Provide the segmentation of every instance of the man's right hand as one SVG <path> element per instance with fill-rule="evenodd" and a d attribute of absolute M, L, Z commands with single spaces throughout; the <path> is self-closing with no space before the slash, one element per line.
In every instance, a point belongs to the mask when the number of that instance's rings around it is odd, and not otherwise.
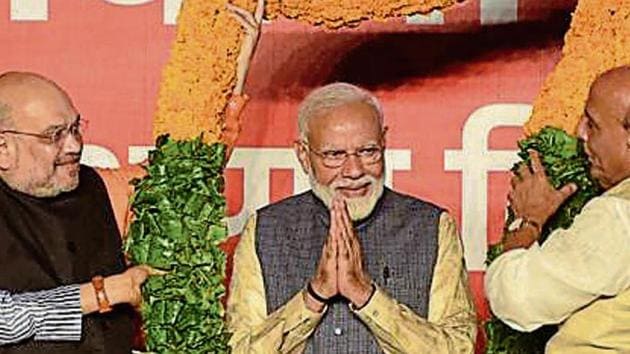
<path fill-rule="evenodd" d="M 324 245 L 315 275 L 310 282 L 312 288 L 321 298 L 330 298 L 338 294 L 337 269 L 337 240 L 336 233 L 340 232 L 339 226 L 331 217 L 331 221 L 328 235 Z M 307 307 L 311 310 L 317 312 L 321 312 L 325 305 L 307 294 L 306 299 Z"/>
<path fill-rule="evenodd" d="M 512 209 L 517 217 L 522 217 L 534 222 L 536 222 L 541 228 L 556 211 L 571 195 L 577 191 L 577 186 L 572 183 L 566 185 L 557 190 L 552 186 L 548 179 L 538 153 L 535 151 L 529 151 L 531 162 L 531 169 L 524 163 L 511 180 L 512 189 L 507 196 Z"/>
<path fill-rule="evenodd" d="M 111 275 L 104 278 L 104 290 L 111 306 L 126 303 L 136 307 L 142 302 L 141 287 L 149 276 L 167 274 L 165 272 L 154 269 L 146 265 L 140 265 L 131 267 L 122 273 Z M 95 291 L 92 283 L 88 282 L 80 286 L 80 300 L 82 312 L 88 314 L 97 311 L 99 307 L 96 300 Z"/>

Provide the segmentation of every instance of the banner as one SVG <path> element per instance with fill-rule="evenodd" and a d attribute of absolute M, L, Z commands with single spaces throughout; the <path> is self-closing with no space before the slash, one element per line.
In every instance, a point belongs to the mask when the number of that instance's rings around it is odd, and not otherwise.
<path fill-rule="evenodd" d="M 307 189 L 308 183 L 291 148 L 296 135 L 296 112 L 299 102 L 313 88 L 334 81 L 349 81 L 373 91 L 382 102 L 389 131 L 387 137 L 386 169 L 387 183 L 395 189 L 444 206 L 459 220 L 472 287 L 482 316 L 486 315 L 482 283 L 487 244 L 499 241 L 504 220 L 509 169 L 515 160 L 516 142 L 531 111 L 531 102 L 558 58 L 574 1 L 541 2 L 534 0 L 470 0 L 444 12 L 437 11 L 381 23 L 366 22 L 357 28 L 332 31 L 283 19 L 266 23 L 245 90 L 252 98 L 245 111 L 243 133 L 226 171 L 230 234 L 238 235 L 249 215 L 259 207 Z M 67 90 L 80 112 L 89 121 L 83 163 L 113 168 L 142 161 L 152 146 L 151 126 L 162 69 L 167 60 L 181 0 L 5 0 L 0 2 L 0 71 L 21 70 L 38 72 L 54 80 Z"/>

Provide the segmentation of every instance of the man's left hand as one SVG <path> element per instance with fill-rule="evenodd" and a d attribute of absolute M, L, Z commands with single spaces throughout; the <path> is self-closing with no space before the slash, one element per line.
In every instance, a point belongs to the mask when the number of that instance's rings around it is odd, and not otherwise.
<path fill-rule="evenodd" d="M 371 279 L 363 267 L 362 251 L 358 237 L 352 225 L 345 201 L 343 199 L 335 198 L 332 210 L 331 217 L 335 219 L 330 222 L 335 222 L 340 226 L 339 239 L 337 241 L 338 250 L 337 254 L 338 258 L 338 285 L 340 294 L 350 301 L 356 307 L 363 307 L 368 301 L 372 293 Z"/>
<path fill-rule="evenodd" d="M 257 0 L 257 4 L 253 14 L 244 9 L 228 3 L 226 6 L 230 15 L 238 21 L 245 31 L 245 36 L 242 42 L 237 62 L 236 82 L 233 92 L 236 95 L 242 95 L 249 67 L 260 37 L 261 28 L 265 7 L 265 0 Z"/>

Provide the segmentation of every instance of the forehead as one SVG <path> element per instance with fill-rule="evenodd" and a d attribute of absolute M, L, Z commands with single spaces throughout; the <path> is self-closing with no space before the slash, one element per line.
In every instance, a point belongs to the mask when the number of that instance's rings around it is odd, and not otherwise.
<path fill-rule="evenodd" d="M 621 87 L 610 80 L 601 80 L 595 82 L 590 90 L 585 109 L 588 116 L 592 119 L 598 121 L 617 121 L 621 122 L 624 118 L 630 107 L 630 93 L 627 88 Z"/>
<path fill-rule="evenodd" d="M 381 136 L 381 127 L 376 113 L 373 108 L 364 103 L 358 102 L 347 104 L 334 108 L 326 113 L 312 118 L 309 122 L 309 140 L 312 145 L 319 147 L 354 147 L 372 143 L 377 143 Z"/>
<path fill-rule="evenodd" d="M 16 129 L 20 129 L 36 131 L 41 131 L 51 127 L 67 125 L 71 123 L 76 119 L 77 113 L 72 103 L 64 92 L 52 88 L 45 88 L 47 89 L 31 90 L 25 95 L 15 110 L 15 115 L 14 124 Z"/>

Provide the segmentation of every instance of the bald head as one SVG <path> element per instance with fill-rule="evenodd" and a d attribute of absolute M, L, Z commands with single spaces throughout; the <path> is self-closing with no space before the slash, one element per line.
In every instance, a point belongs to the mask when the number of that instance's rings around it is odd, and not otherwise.
<path fill-rule="evenodd" d="M 65 91 L 52 81 L 38 74 L 22 72 L 9 72 L 0 75 L 0 177 L 10 188 L 35 197 L 51 197 L 73 189 L 78 185 L 79 162 L 83 145 L 80 131 L 76 128 L 80 121 L 79 115 Z"/>
<path fill-rule="evenodd" d="M 15 128 L 19 120 L 30 115 L 37 115 L 41 110 L 41 105 L 47 101 L 51 101 L 64 102 L 64 105 L 74 108 L 71 101 L 65 91 L 54 82 L 38 74 L 26 72 L 7 72 L 0 75 L 0 129 Z"/>
<path fill-rule="evenodd" d="M 630 176 L 630 67 L 622 66 L 608 71 L 598 76 L 591 86 L 583 117 L 578 126 L 578 135 L 585 141 L 585 151 L 589 157 L 591 174 L 604 189 L 609 189 Z"/>
<path fill-rule="evenodd" d="M 630 128 L 630 66 L 622 66 L 607 71 L 600 75 L 594 82 L 591 87 L 589 98 L 602 98 L 610 102 L 613 113 L 626 128 Z"/>

